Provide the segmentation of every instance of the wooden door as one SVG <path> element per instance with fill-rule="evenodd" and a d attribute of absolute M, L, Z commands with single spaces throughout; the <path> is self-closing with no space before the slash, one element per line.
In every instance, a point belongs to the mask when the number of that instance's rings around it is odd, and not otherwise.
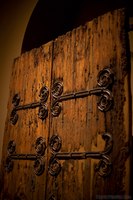
<path fill-rule="evenodd" d="M 14 61 L 11 78 L 7 118 L 6 122 L 4 140 L 2 166 L 2 178 L 1 199 L 4 200 L 8 199 L 12 200 L 17 199 L 40 200 L 44 199 L 49 200 L 81 200 L 121 198 L 130 198 L 130 126 L 130 105 L 129 72 L 130 66 L 128 60 L 128 38 L 126 26 L 127 25 L 125 9 L 120 9 L 105 14 L 71 31 L 44 45 L 39 48 L 23 54 Z"/>

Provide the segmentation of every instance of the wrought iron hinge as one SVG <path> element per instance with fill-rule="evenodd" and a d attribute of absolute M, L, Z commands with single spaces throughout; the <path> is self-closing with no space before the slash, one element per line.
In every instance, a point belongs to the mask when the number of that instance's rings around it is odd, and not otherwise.
<path fill-rule="evenodd" d="M 46 144 L 44 139 L 42 137 L 38 137 L 40 138 L 37 138 L 35 145 L 36 154 L 16 154 L 15 152 L 16 148 L 16 144 L 12 139 L 8 144 L 7 150 L 8 152 L 8 156 L 7 156 L 5 168 L 7 172 L 9 172 L 13 170 L 14 163 L 13 160 L 29 160 L 34 161 L 34 166 L 33 164 L 35 174 L 39 176 L 40 175 L 44 172 L 45 166 L 44 161 L 44 157 L 43 157 L 45 153 L 46 148 Z"/>
<path fill-rule="evenodd" d="M 111 159 L 109 153 L 110 155 L 113 146 L 113 142 L 112 137 L 109 133 L 105 133 L 101 136 L 105 141 L 105 148 L 103 151 L 95 152 L 88 152 L 90 151 L 82 152 L 59 152 L 61 148 L 62 144 L 62 142 L 61 138 L 57 135 L 53 135 L 50 139 L 49 143 L 51 150 L 51 157 L 50 157 L 48 170 L 50 175 L 55 176 L 56 176 L 60 173 L 61 169 L 61 165 L 59 161 L 60 160 L 80 160 L 89 158 L 96 159 L 100 160 L 96 168 L 96 170 L 99 174 L 99 175 L 104 177 L 109 175 L 111 172 L 112 168 L 112 164 Z M 46 145 L 44 138 L 40 137 L 36 140 L 35 146 L 36 154 L 16 154 L 15 152 L 16 148 L 16 144 L 13 140 L 8 143 L 8 148 L 7 146 L 8 154 L 5 167 L 7 172 L 9 172 L 13 170 L 13 161 L 16 160 L 29 160 L 34 161 L 34 170 L 35 174 L 39 176 L 40 175 L 44 172 L 45 166 L 44 159 L 45 155 Z"/>
<path fill-rule="evenodd" d="M 106 143 L 105 145 L 105 149 L 103 151 L 95 152 L 59 152 L 62 144 L 61 139 L 58 135 L 53 135 L 50 140 L 50 145 L 52 154 L 49 163 L 49 172 L 52 176 L 56 176 L 60 173 L 61 169 L 61 165 L 59 161 L 60 160 L 72 160 L 70 159 L 77 160 L 90 158 L 94 159 L 98 159 L 100 160 L 95 170 L 99 173 L 99 175 L 103 177 L 107 176 L 111 173 L 112 169 L 112 164 L 111 159 L 109 153 L 110 155 L 113 146 L 113 142 L 112 137 L 109 133 L 104 133 L 102 136 Z"/>
<path fill-rule="evenodd" d="M 13 106 L 14 106 L 12 112 L 11 110 L 10 118 L 10 122 L 14 125 L 15 125 L 18 119 L 18 116 L 17 111 L 22 110 L 29 109 L 33 109 L 39 107 L 38 115 L 40 119 L 45 120 L 48 115 L 48 111 L 46 103 L 48 98 L 49 94 L 48 88 L 45 86 L 43 86 L 40 91 L 40 92 L 39 96 L 40 100 L 39 102 L 35 102 L 24 105 L 19 105 L 20 101 L 20 96 L 17 94 L 14 95 L 12 102 Z"/>
<path fill-rule="evenodd" d="M 54 194 L 53 194 L 47 199 L 50 200 L 56 200 L 56 198 Z"/>
<path fill-rule="evenodd" d="M 53 85 L 52 92 L 51 114 L 55 117 L 59 115 L 61 111 L 61 102 L 66 101 L 73 99 L 82 98 L 87 97 L 92 95 L 96 95 L 100 97 L 98 104 L 98 109 L 103 112 L 107 112 L 112 107 L 113 103 L 113 96 L 111 90 L 110 92 L 110 87 L 111 87 L 114 81 L 114 75 L 111 69 L 112 68 L 105 68 L 99 72 L 97 78 L 97 87 L 89 90 L 77 91 L 70 93 L 62 95 L 63 91 L 63 83 L 59 81 L 56 81 Z M 39 102 L 35 102 L 24 105 L 19 105 L 20 102 L 20 98 L 18 94 L 15 94 L 12 101 L 13 106 L 14 106 L 10 116 L 10 122 L 14 125 L 15 125 L 18 119 L 18 115 L 17 113 L 19 110 L 32 109 L 39 107 L 39 109 L 38 114 L 39 118 L 43 120 L 47 118 L 48 114 L 48 109 L 46 104 L 49 94 L 48 88 L 45 86 L 41 88 L 39 96 L 40 97 L 40 101 Z"/>
<path fill-rule="evenodd" d="M 109 110 L 112 107 L 113 103 L 113 96 L 111 90 L 110 92 L 110 87 L 111 87 L 114 81 L 114 75 L 111 69 L 112 68 L 105 68 L 99 72 L 97 78 L 97 87 L 89 90 L 78 91 L 62 95 L 63 91 L 63 84 L 61 81 L 57 81 L 53 84 L 52 95 L 52 102 L 51 111 L 53 116 L 55 117 L 59 115 L 61 111 L 61 102 L 66 101 L 73 99 L 82 98 L 87 97 L 92 95 L 96 95 L 100 97 L 97 106 L 98 104 L 98 109 L 103 112 L 105 112 Z"/>

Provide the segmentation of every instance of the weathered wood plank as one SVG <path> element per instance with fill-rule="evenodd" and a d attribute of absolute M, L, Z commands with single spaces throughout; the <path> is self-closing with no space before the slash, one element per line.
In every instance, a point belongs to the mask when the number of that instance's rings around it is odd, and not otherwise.
<path fill-rule="evenodd" d="M 61 173 L 56 179 L 49 177 L 48 184 L 48 194 L 52 193 L 52 189 L 57 199 L 95 199 L 97 194 L 98 195 L 120 194 L 118 195 L 128 194 L 129 186 L 129 182 L 128 180 L 129 170 L 127 166 L 125 171 L 125 164 L 129 167 L 129 161 L 127 161 L 129 145 L 127 145 L 127 141 L 129 141 L 129 125 L 127 113 L 129 112 L 129 87 L 126 82 L 128 71 L 128 59 L 127 55 L 128 51 L 128 47 L 125 46 L 128 38 L 126 34 L 126 29 L 125 10 L 121 9 L 106 14 L 97 18 L 86 24 L 56 39 L 54 43 L 53 58 L 52 83 L 57 80 L 61 80 L 63 83 L 63 93 L 68 93 L 83 90 L 91 89 L 97 86 L 97 75 L 99 71 L 108 66 L 114 71 L 115 76 L 115 80 L 113 88 L 114 101 L 114 105 L 113 109 L 105 114 L 98 110 L 96 105 L 97 105 L 98 98 L 94 96 L 83 99 L 70 100 L 62 103 L 62 110 L 59 116 L 51 119 L 51 128 L 50 135 L 57 134 L 62 138 L 62 146 L 61 151 L 65 152 L 82 151 L 103 151 L 105 143 L 101 138 L 101 137 L 104 132 L 108 132 L 113 136 L 114 146 L 112 155 L 113 169 L 112 175 L 105 179 L 101 177 L 95 172 L 95 168 L 98 161 L 94 160 L 72 161 L 63 161 Z M 57 186 L 55 192 L 55 181 Z M 120 154 L 122 158 L 118 158 Z M 123 176 L 119 175 L 123 172 Z M 50 188 L 52 184 L 54 188 Z"/>
<path fill-rule="evenodd" d="M 40 101 L 39 96 L 40 90 L 44 85 L 50 88 L 51 69 L 52 59 L 52 42 L 51 42 L 37 49 L 33 49 L 33 50 L 24 54 L 20 57 L 16 59 L 13 66 L 10 87 L 10 92 L 6 124 L 4 136 L 3 161 L 3 173 L 4 175 L 3 180 L 3 184 L 4 195 L 10 194 L 10 199 L 18 198 L 31 199 L 41 199 L 45 196 L 45 191 L 47 167 L 47 159 L 45 162 L 45 169 L 44 174 L 40 176 L 36 176 L 34 172 L 34 161 L 18 160 L 14 161 L 14 167 L 11 173 L 6 173 L 4 168 L 7 155 L 7 145 L 10 140 L 14 140 L 16 143 L 16 153 L 21 154 L 36 154 L 35 145 L 36 139 L 39 137 L 44 137 L 47 145 L 48 138 L 49 132 L 49 114 L 47 119 L 42 121 L 38 116 L 38 108 L 34 109 L 22 110 L 18 111 L 19 118 L 16 124 L 12 125 L 10 122 L 10 113 L 12 109 L 12 99 L 15 94 L 18 93 L 20 97 L 20 104 L 23 105 L 31 103 Z M 49 111 L 49 104 L 50 98 L 48 98 L 47 105 Z"/>
<path fill-rule="evenodd" d="M 105 14 L 61 36 L 49 43 L 22 55 L 15 60 L 12 71 L 10 87 L 10 91 L 6 124 L 5 128 L 3 154 L 2 167 L 2 183 L 2 199 L 27 199 L 40 200 L 44 199 L 49 200 L 52 195 L 59 200 L 85 200 L 103 198 L 102 195 L 130 195 L 129 188 L 130 167 L 129 146 L 131 133 L 130 106 L 129 67 L 130 67 L 128 55 L 128 36 L 126 30 L 127 23 L 125 9 L 120 9 Z M 52 154 L 49 143 L 52 136 L 58 134 L 62 142 L 60 152 L 100 152 L 104 150 L 105 142 L 102 138 L 104 132 L 111 133 L 113 140 L 113 149 L 110 155 L 112 161 L 113 167 L 111 174 L 106 177 L 101 177 L 95 169 L 100 159 L 62 160 L 60 161 L 62 168 L 58 176 L 52 177 L 49 173 L 49 162 Z M 63 91 L 62 95 L 88 90 L 98 87 L 97 82 L 97 76 L 100 71 L 109 66 L 114 73 L 114 82 L 112 88 L 108 88 L 113 92 L 114 102 L 112 109 L 106 112 L 102 112 L 98 109 L 97 104 L 99 100 L 98 96 L 94 95 L 82 98 L 77 98 L 60 102 L 62 107 L 60 115 L 53 118 L 52 113 L 53 94 L 52 93 L 53 86 L 56 81 L 62 82 L 63 86 Z M 35 154 L 35 141 L 40 136 L 45 138 L 47 148 L 46 149 L 44 158 L 45 162 L 45 168 L 44 173 L 40 176 L 36 176 L 33 171 L 33 161 L 25 160 L 18 160 L 14 161 L 14 167 L 12 172 L 8 173 L 5 172 L 5 162 L 7 155 L 7 145 L 10 140 L 16 141 L 16 153 L 25 154 Z M 38 102 L 40 90 L 45 84 L 49 91 L 49 96 L 47 102 L 48 116 L 45 120 L 41 121 L 38 116 L 38 108 L 21 110 L 17 111 L 19 116 L 18 122 L 14 125 L 9 124 L 10 115 L 12 108 L 12 98 L 17 92 L 20 97 L 20 105 L 25 105 L 34 102 Z M 108 168 L 103 164 L 103 172 L 108 172 Z"/>

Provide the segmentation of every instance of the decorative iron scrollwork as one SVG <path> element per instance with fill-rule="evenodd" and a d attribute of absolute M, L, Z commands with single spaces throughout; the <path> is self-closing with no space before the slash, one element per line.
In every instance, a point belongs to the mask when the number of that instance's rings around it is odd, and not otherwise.
<path fill-rule="evenodd" d="M 52 155 L 50 157 L 48 170 L 50 175 L 53 176 L 58 176 L 61 170 L 61 165 L 59 161 L 60 160 L 72 160 L 70 159 L 77 160 L 90 158 L 94 159 L 98 159 L 100 160 L 97 166 L 96 165 L 96 170 L 99 174 L 99 175 L 104 177 L 109 175 L 110 174 L 112 170 L 112 166 L 111 159 L 109 155 L 111 151 L 113 146 L 113 142 L 112 137 L 109 133 L 105 133 L 101 136 L 105 141 L 105 148 L 103 151 L 95 152 L 59 152 L 61 148 L 62 144 L 62 140 L 61 139 L 57 134 L 52 136 L 49 143 L 51 150 Z M 45 168 L 44 157 L 46 148 L 46 144 L 44 138 L 40 137 L 36 139 L 35 145 L 35 149 L 37 154 L 17 154 L 15 153 L 16 145 L 14 141 L 10 141 L 7 148 L 8 152 L 8 156 L 6 160 L 6 163 L 5 167 L 7 172 L 13 171 L 12 170 L 14 165 L 13 160 L 33 160 L 34 162 L 34 170 L 35 174 L 39 176 L 40 175 L 42 174 Z"/>
<path fill-rule="evenodd" d="M 54 118 L 60 114 L 61 110 L 61 102 L 66 101 L 72 99 L 82 98 L 87 97 L 92 95 L 96 95 L 100 97 L 99 101 L 98 102 L 98 109 L 103 112 L 105 112 L 112 108 L 113 102 L 113 97 L 112 93 L 109 89 L 113 83 L 114 81 L 114 75 L 110 68 L 105 68 L 99 72 L 97 77 L 98 87 L 89 90 L 77 91 L 75 92 L 62 95 L 63 91 L 63 85 L 61 81 L 57 81 L 53 84 L 52 95 L 53 99 L 52 101 L 51 112 Z"/>
<path fill-rule="evenodd" d="M 49 144 L 52 151 L 53 152 L 58 152 L 61 148 L 62 143 L 61 138 L 57 135 L 53 135 L 50 139 L 50 140 Z"/>
<path fill-rule="evenodd" d="M 45 164 L 43 159 L 41 156 L 40 158 L 38 157 L 34 162 L 34 171 L 37 176 L 39 176 L 43 174 L 45 168 Z"/>
<path fill-rule="evenodd" d="M 14 106 L 14 107 L 19 105 L 20 99 L 19 95 L 17 94 L 15 94 L 13 98 L 12 103 Z"/>
<path fill-rule="evenodd" d="M 63 92 L 63 83 L 60 81 L 56 81 L 53 86 L 52 91 L 52 95 L 54 98 L 58 98 L 58 96 L 60 96 Z"/>
<path fill-rule="evenodd" d="M 98 86 L 101 87 L 109 88 L 114 82 L 114 75 L 110 67 L 109 68 L 107 67 L 105 68 L 98 73 L 97 80 Z"/>
<path fill-rule="evenodd" d="M 97 104 L 99 110 L 103 112 L 106 112 L 107 111 L 112 107 L 113 103 L 113 96 L 111 92 L 107 89 L 105 89 L 102 93 L 99 100 Z"/>
<path fill-rule="evenodd" d="M 111 69 L 112 68 L 105 68 L 99 72 L 97 78 L 97 83 L 98 87 L 89 90 L 77 91 L 75 92 L 62 95 L 63 91 L 63 83 L 60 81 L 55 81 L 51 92 L 52 94 L 52 99 L 51 110 L 52 116 L 56 117 L 57 116 L 61 113 L 61 102 L 73 99 L 88 97 L 88 96 L 95 95 L 99 96 L 99 100 L 97 104 L 99 110 L 103 112 L 106 112 L 111 109 L 111 108 L 113 104 L 113 97 L 112 93 L 109 89 L 113 83 L 114 81 L 114 75 Z M 13 98 L 12 103 L 14 107 L 11 113 L 10 117 L 10 121 L 14 126 L 18 120 L 18 116 L 17 111 L 21 110 L 30 109 L 35 109 L 33 108 L 39 107 L 39 109 L 38 114 L 39 118 L 43 120 L 47 118 L 48 114 L 48 109 L 46 104 L 49 94 L 48 88 L 45 86 L 43 86 L 40 91 L 39 95 L 40 99 L 40 101 L 24 105 L 19 105 L 20 101 L 20 98 L 18 94 L 15 94 Z"/>
<path fill-rule="evenodd" d="M 47 118 L 48 114 L 48 109 L 46 105 L 44 104 L 45 105 L 40 105 L 38 113 L 38 117 L 43 120 Z"/>
<path fill-rule="evenodd" d="M 49 198 L 48 200 L 56 200 L 56 198 L 54 194 L 52 194 Z"/>
<path fill-rule="evenodd" d="M 8 172 L 12 171 L 13 169 L 14 164 L 11 158 L 9 157 L 7 157 L 5 165 L 5 170 Z"/>
<path fill-rule="evenodd" d="M 54 155 L 50 158 L 49 164 L 48 171 L 49 169 L 49 174 L 52 176 L 58 176 L 59 172 L 60 174 L 61 169 L 61 165 L 58 159 L 56 159 Z"/>
<path fill-rule="evenodd" d="M 52 102 L 51 113 L 53 117 L 57 117 L 61 112 L 62 107 L 61 109 L 61 103 L 57 102 L 59 101 L 55 101 L 53 103 Z"/>
<path fill-rule="evenodd" d="M 113 142 L 112 137 L 109 133 L 104 133 L 102 137 L 105 141 L 105 148 L 103 151 L 97 152 L 60 152 L 54 151 L 54 153 L 52 149 L 52 155 L 49 162 L 49 171 L 50 175 L 54 176 L 58 176 L 61 170 L 61 165 L 59 161 L 60 160 L 70 160 L 72 159 L 77 160 L 90 158 L 94 159 L 98 159 L 100 160 L 96 168 L 96 170 L 99 174 L 99 175 L 104 177 L 109 175 L 110 174 L 112 170 L 112 166 L 111 159 L 109 155 L 111 151 L 113 146 Z"/>
<path fill-rule="evenodd" d="M 8 154 L 10 154 L 14 153 L 16 148 L 16 144 L 14 140 L 12 140 L 8 143 L 7 152 L 8 150 Z"/>
<path fill-rule="evenodd" d="M 41 89 L 39 94 L 40 100 L 39 102 L 35 102 L 24 105 L 19 105 L 20 102 L 20 98 L 18 94 L 15 94 L 12 101 L 13 107 L 14 105 L 12 112 L 11 110 L 10 119 L 11 124 L 15 125 L 18 120 L 18 116 L 17 111 L 21 110 L 30 109 L 34 109 L 38 107 L 39 107 L 39 109 L 38 114 L 39 118 L 43 120 L 47 118 L 48 114 L 48 110 L 47 107 L 46 102 L 48 98 L 49 94 L 48 88 L 45 86 L 44 85 Z"/>
<path fill-rule="evenodd" d="M 112 170 L 112 166 L 111 159 L 109 156 L 103 155 L 103 158 L 100 160 L 95 169 L 98 173 L 100 176 L 105 177 L 110 175 Z"/>
<path fill-rule="evenodd" d="M 41 137 L 37 138 L 37 139 L 35 143 L 35 149 L 37 154 L 17 154 L 15 153 L 16 145 L 14 141 L 10 141 L 8 144 L 7 151 L 8 151 L 8 155 L 6 161 L 5 168 L 7 172 L 9 172 L 13 170 L 14 163 L 13 160 L 29 160 L 34 161 L 34 166 L 33 164 L 35 174 L 39 176 L 44 172 L 45 166 L 43 155 L 45 154 L 46 146 L 46 144 L 44 138 Z"/>
<path fill-rule="evenodd" d="M 18 119 L 18 115 L 15 109 L 14 108 L 11 112 L 10 116 L 10 120 L 11 124 L 15 125 Z"/>
<path fill-rule="evenodd" d="M 46 102 L 48 98 L 49 94 L 48 88 L 45 86 L 43 86 L 40 91 L 39 98 L 40 96 L 40 101 L 42 102 Z"/>
<path fill-rule="evenodd" d="M 45 153 L 46 147 L 46 143 L 43 137 L 40 137 L 36 139 L 35 147 L 37 154 L 38 155 L 43 156 Z"/>

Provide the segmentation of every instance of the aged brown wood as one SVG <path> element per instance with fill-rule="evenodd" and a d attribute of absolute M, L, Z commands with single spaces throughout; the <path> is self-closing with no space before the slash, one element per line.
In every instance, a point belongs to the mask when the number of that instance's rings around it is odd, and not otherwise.
<path fill-rule="evenodd" d="M 13 66 L 10 87 L 10 94 L 8 108 L 8 113 L 6 123 L 4 142 L 3 155 L 3 170 L 2 168 L 3 176 L 3 187 L 4 191 L 3 196 L 9 195 L 10 199 L 20 198 L 21 199 L 43 199 L 45 192 L 46 178 L 46 174 L 47 170 L 44 171 L 43 175 L 39 176 L 35 175 L 33 166 L 34 162 L 33 161 L 19 160 L 14 161 L 14 166 L 12 172 L 6 174 L 4 167 L 7 154 L 7 146 L 10 140 L 14 140 L 16 143 L 16 153 L 23 154 L 25 153 L 30 154 L 36 154 L 35 147 L 35 142 L 38 137 L 44 137 L 47 145 L 49 130 L 49 117 L 43 121 L 38 118 L 38 109 L 31 109 L 20 111 L 18 110 L 19 118 L 16 124 L 12 125 L 10 122 L 10 113 L 12 109 L 12 99 L 15 94 L 18 93 L 21 99 L 19 104 L 24 105 L 33 102 L 39 101 L 39 94 L 41 87 L 45 85 L 50 89 L 50 84 L 52 56 L 52 42 L 51 42 L 43 46 L 38 49 L 34 49 L 31 51 L 26 53 L 19 58 L 16 59 Z M 45 169 L 47 169 L 47 164 L 45 159 Z M 47 104 L 49 107 L 49 98 Z M 3 199 L 7 197 L 2 197 Z"/>
<path fill-rule="evenodd" d="M 100 70 L 107 66 L 111 65 L 115 75 L 115 82 L 113 88 L 114 102 L 114 106 L 112 110 L 104 114 L 97 109 L 97 99 L 93 96 L 88 98 L 72 100 L 65 102 L 63 102 L 62 111 L 59 117 L 51 119 L 50 131 L 50 135 L 57 134 L 62 138 L 62 152 L 84 151 L 91 150 L 89 151 L 102 150 L 104 143 L 100 136 L 101 136 L 104 131 L 110 132 L 113 136 L 114 144 L 113 152 L 111 156 L 113 161 L 113 171 L 111 176 L 107 178 L 102 178 L 95 172 L 96 162 L 95 160 L 65 161 L 62 162 L 62 169 L 60 175 L 56 178 L 49 177 L 48 186 L 48 195 L 51 191 L 51 186 L 53 183 L 53 193 L 55 193 L 56 199 L 90 199 L 103 198 L 99 195 L 118 195 L 129 194 L 129 168 L 129 161 L 126 161 L 129 153 L 129 131 L 128 127 L 129 121 L 129 96 L 129 87 L 127 83 L 128 71 L 127 52 L 126 45 L 127 39 L 125 33 L 125 14 L 123 10 L 119 10 L 105 15 L 93 20 L 84 26 L 77 28 L 63 36 L 60 36 L 54 43 L 54 51 L 52 77 L 52 84 L 56 80 L 61 80 L 63 83 L 64 93 L 68 93 L 72 92 L 96 87 L 97 83 L 97 75 Z M 55 181 L 56 183 L 56 192 L 55 189 Z M 125 170 L 125 164 L 127 167 Z"/>
<path fill-rule="evenodd" d="M 78 200 L 105 199 L 105 195 L 126 195 L 130 197 L 129 185 L 130 181 L 130 167 L 129 144 L 131 132 L 130 131 L 130 120 L 129 116 L 130 108 L 129 71 L 130 66 L 128 62 L 128 36 L 126 30 L 127 23 L 125 9 L 119 9 L 103 15 L 71 31 L 49 43 L 24 54 L 19 58 L 15 60 L 13 67 L 10 88 L 10 94 L 8 106 L 8 112 L 5 129 L 3 153 L 2 171 L 3 175 L 2 198 L 17 199 L 35 199 Z M 57 80 L 63 83 L 63 94 L 92 89 L 97 87 L 97 75 L 104 67 L 110 67 L 115 76 L 112 91 L 114 99 L 114 104 L 112 109 L 104 113 L 97 109 L 98 96 L 91 96 L 83 98 L 79 98 L 61 102 L 62 106 L 61 113 L 56 117 L 52 116 L 51 109 L 53 100 L 52 97 L 52 89 L 54 84 Z M 60 173 L 56 176 L 51 176 L 49 172 L 49 162 L 51 157 L 50 138 L 56 134 L 60 137 L 62 143 L 60 152 L 74 152 L 103 151 L 105 143 L 101 136 L 106 132 L 111 133 L 113 140 L 113 149 L 110 155 L 113 167 L 111 174 L 103 177 L 95 170 L 100 159 L 84 159 L 80 160 L 76 159 L 64 160 L 60 161 L 62 167 Z M 40 176 L 36 176 L 33 171 L 33 163 L 28 160 L 15 161 L 12 172 L 6 173 L 4 167 L 7 154 L 7 145 L 10 140 L 15 140 L 17 145 L 16 152 L 35 154 L 35 139 L 41 136 L 45 138 L 47 147 L 44 158 L 45 162 L 45 172 Z M 47 101 L 48 111 L 48 117 L 42 122 L 38 117 L 38 109 L 19 110 L 19 118 L 17 122 L 14 126 L 9 123 L 10 115 L 12 108 L 11 102 L 14 94 L 18 93 L 21 98 L 20 104 L 23 105 L 39 101 L 38 93 L 43 85 L 46 85 L 49 90 L 49 97 Z M 105 166 L 105 172 L 108 172 Z"/>

